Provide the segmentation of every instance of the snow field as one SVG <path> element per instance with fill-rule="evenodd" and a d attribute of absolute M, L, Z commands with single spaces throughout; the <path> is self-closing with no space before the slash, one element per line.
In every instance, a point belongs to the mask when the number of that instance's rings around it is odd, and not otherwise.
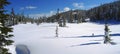
<path fill-rule="evenodd" d="M 101 24 L 89 23 L 74 24 L 67 23 L 67 27 L 59 27 L 59 33 L 58 31 L 59 36 L 58 38 L 56 37 L 55 32 L 57 24 L 55 23 L 43 23 L 38 26 L 36 24 L 32 24 L 28 23 L 29 24 L 22 24 L 14 26 L 14 36 L 16 36 L 12 39 L 15 40 L 15 45 L 19 44 L 23 44 L 27 46 L 31 52 L 31 54 L 119 54 L 120 52 L 119 47 L 120 49 L 120 38 L 119 40 L 120 36 L 120 28 L 119 30 L 120 25 L 113 25 L 109 26 L 110 30 L 112 31 L 111 34 L 115 34 L 111 37 L 115 43 L 117 43 L 116 45 L 104 44 L 103 43 L 104 27 L 105 26 Z M 94 33 L 94 36 L 91 35 Z"/>

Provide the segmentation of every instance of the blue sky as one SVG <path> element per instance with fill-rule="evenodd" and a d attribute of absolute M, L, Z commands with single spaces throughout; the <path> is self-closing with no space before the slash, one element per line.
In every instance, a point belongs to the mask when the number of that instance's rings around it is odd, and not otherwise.
<path fill-rule="evenodd" d="M 8 10 L 9 13 L 11 10 L 11 8 L 14 8 L 15 13 L 24 13 L 25 15 L 29 15 L 29 16 L 34 17 L 45 16 L 43 15 L 49 16 L 56 13 L 56 10 L 59 8 L 61 12 L 67 11 L 73 9 L 71 10 L 78 9 L 86 9 L 86 10 L 96 6 L 98 6 L 105 3 L 113 2 L 115 0 L 7 0 L 12 3 L 5 8 Z"/>

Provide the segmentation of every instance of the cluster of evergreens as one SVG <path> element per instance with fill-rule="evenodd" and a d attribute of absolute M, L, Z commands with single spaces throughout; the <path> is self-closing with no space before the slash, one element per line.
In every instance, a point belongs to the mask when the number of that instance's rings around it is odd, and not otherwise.
<path fill-rule="evenodd" d="M 78 23 L 85 22 L 88 20 L 85 20 L 89 18 L 91 22 L 92 21 L 95 22 L 93 21 L 106 20 L 111 20 L 120 21 L 120 0 L 118 0 L 110 3 L 105 4 L 101 4 L 100 6 L 92 8 L 88 10 L 78 10 L 80 9 L 76 10 L 72 10 L 65 12 L 59 13 L 59 9 L 57 12 L 57 14 L 47 18 L 48 20 L 48 22 L 54 22 L 59 21 L 62 17 L 63 22 L 65 19 L 66 22 L 71 23 Z"/>
<path fill-rule="evenodd" d="M 92 20 L 91 21 L 103 20 L 107 19 L 108 20 L 113 20 L 120 21 L 120 1 L 119 0 L 111 3 L 105 4 L 103 4 L 97 7 L 91 9 L 87 11 L 87 13 L 88 17 Z"/>
<path fill-rule="evenodd" d="M 6 21 L 8 21 L 8 17 L 9 15 L 4 13 L 6 12 L 5 7 L 6 5 L 11 4 L 6 0 L 0 0 L 0 54 L 11 54 L 11 53 L 7 51 L 10 50 L 5 47 L 13 44 L 11 43 L 15 42 L 9 38 L 13 37 L 13 35 L 8 33 L 12 32 L 12 28 L 10 26 L 6 25 Z"/>

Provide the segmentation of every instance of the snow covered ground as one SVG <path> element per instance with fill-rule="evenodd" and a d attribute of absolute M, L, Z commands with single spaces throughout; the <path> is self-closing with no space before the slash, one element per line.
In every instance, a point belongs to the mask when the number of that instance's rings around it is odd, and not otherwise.
<path fill-rule="evenodd" d="M 54 23 L 43 23 L 38 26 L 36 24 L 32 24 L 28 23 L 29 24 L 21 24 L 14 26 L 14 36 L 16 36 L 12 39 L 15 40 L 15 45 L 22 44 L 26 45 L 30 51 L 31 53 L 32 54 L 119 54 L 120 52 L 120 25 L 110 25 L 109 27 L 112 32 L 111 31 L 112 38 L 111 36 L 112 40 L 112 41 L 116 43 L 116 45 L 104 44 L 103 43 L 104 27 L 104 25 L 100 24 L 91 23 L 87 23 L 75 24 L 76 23 L 71 24 L 67 23 L 67 27 L 59 27 L 59 33 L 58 31 L 59 36 L 58 38 L 54 37 L 57 35 L 55 35 L 56 25 L 58 24 Z M 91 35 L 94 34 L 94 36 Z"/>

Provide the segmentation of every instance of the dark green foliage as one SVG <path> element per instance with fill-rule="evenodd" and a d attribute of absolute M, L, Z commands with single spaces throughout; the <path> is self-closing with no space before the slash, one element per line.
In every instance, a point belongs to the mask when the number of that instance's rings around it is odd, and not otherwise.
<path fill-rule="evenodd" d="M 100 6 L 93 8 L 91 8 L 91 9 L 87 11 L 88 17 L 92 18 L 91 19 L 91 21 L 105 20 L 105 19 L 109 20 L 113 20 L 120 21 L 120 13 L 119 15 L 120 9 L 120 1 L 116 1 L 114 2 L 105 4 L 101 4 Z"/>
<path fill-rule="evenodd" d="M 12 45 L 12 43 L 15 41 L 8 39 L 14 36 L 13 35 L 8 33 L 12 32 L 12 28 L 7 26 L 6 23 L 6 21 L 9 19 L 7 19 L 9 15 L 4 13 L 7 11 L 3 8 L 7 5 L 10 4 L 7 0 L 0 0 L 0 54 L 12 54 L 7 51 L 10 49 L 5 48 L 5 46 Z"/>
<path fill-rule="evenodd" d="M 5 6 L 11 3 L 7 2 L 7 0 L 0 0 L 0 9 L 3 9 L 4 7 Z"/>
<path fill-rule="evenodd" d="M 12 54 L 8 52 L 8 49 L 4 48 L 0 48 L 3 52 L 0 54 Z"/>

